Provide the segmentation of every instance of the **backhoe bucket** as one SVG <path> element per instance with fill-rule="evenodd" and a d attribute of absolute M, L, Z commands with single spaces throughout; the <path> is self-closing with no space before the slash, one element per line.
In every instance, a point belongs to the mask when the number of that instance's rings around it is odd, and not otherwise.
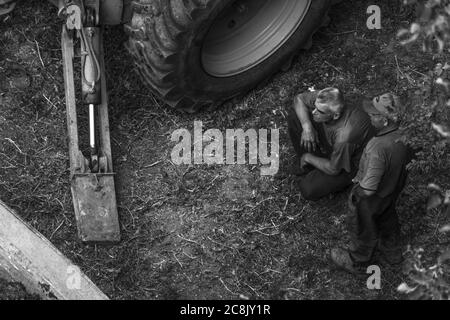
<path fill-rule="evenodd" d="M 72 177 L 71 188 L 79 238 L 84 242 L 116 242 L 120 241 L 120 234 L 116 201 L 114 178 L 113 174 L 92 174 L 76 174 Z"/>

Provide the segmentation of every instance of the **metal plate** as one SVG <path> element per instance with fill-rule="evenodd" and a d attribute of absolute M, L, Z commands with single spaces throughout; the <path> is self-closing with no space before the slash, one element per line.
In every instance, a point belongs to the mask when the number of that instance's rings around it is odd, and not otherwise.
<path fill-rule="evenodd" d="M 115 192 L 114 177 L 112 174 L 75 174 L 72 179 L 71 183 L 71 187 L 79 237 L 83 242 L 116 242 L 120 241 L 120 232 Z"/>
<path fill-rule="evenodd" d="M 218 77 L 230 77 L 246 71 L 258 65 L 275 53 L 278 49 L 288 41 L 301 24 L 310 8 L 311 0 L 238 0 L 222 12 L 211 27 L 204 41 L 202 51 L 202 63 L 205 70 L 208 74 Z"/>

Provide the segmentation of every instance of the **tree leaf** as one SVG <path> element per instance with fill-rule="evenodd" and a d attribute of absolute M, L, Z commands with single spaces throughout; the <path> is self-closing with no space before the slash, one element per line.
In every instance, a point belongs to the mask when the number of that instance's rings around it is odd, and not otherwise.
<path fill-rule="evenodd" d="M 442 75 L 443 71 L 443 67 L 442 63 L 438 63 L 435 68 L 435 71 L 434 71 L 437 76 L 440 77 Z"/>
<path fill-rule="evenodd" d="M 412 280 L 416 283 L 423 286 L 426 286 L 433 280 L 432 277 L 431 277 L 424 273 L 415 273 L 417 274 L 412 274 L 409 276 L 411 280 Z"/>
<path fill-rule="evenodd" d="M 450 250 L 447 250 L 438 257 L 438 264 L 441 264 L 446 261 L 450 259 Z"/>
<path fill-rule="evenodd" d="M 404 35 L 409 33 L 410 32 L 406 29 L 400 29 L 397 34 L 397 37 L 401 37 L 404 36 Z"/>
<path fill-rule="evenodd" d="M 401 45 L 405 45 L 415 41 L 417 40 L 419 36 L 418 34 L 415 34 L 409 38 L 405 40 L 400 42 Z"/>
<path fill-rule="evenodd" d="M 420 24 L 416 23 L 412 23 L 410 27 L 410 30 L 409 30 L 411 34 L 415 34 L 420 32 L 421 28 Z"/>
<path fill-rule="evenodd" d="M 415 290 L 418 287 L 414 287 L 414 288 L 407 286 L 409 285 L 405 283 L 401 283 L 397 288 L 397 291 L 404 294 L 408 294 Z"/>
<path fill-rule="evenodd" d="M 450 84 L 447 80 L 442 79 L 444 78 L 439 77 L 435 82 L 435 83 L 444 87 L 448 92 Z M 439 47 L 440 53 L 443 49 L 443 41 L 437 38 L 436 39 L 437 43 L 438 41 Z"/>
<path fill-rule="evenodd" d="M 432 128 L 436 131 L 442 136 L 446 138 L 450 138 L 450 132 L 444 126 L 433 123 L 432 124 Z"/>
<path fill-rule="evenodd" d="M 442 192 L 442 191 L 441 187 L 436 184 L 432 183 L 431 183 L 429 184 L 428 184 L 427 188 L 431 190 L 436 191 L 440 193 Z"/>
<path fill-rule="evenodd" d="M 442 233 L 449 232 L 450 230 L 450 224 L 446 224 L 448 225 L 445 225 L 438 230 Z"/>
<path fill-rule="evenodd" d="M 420 300 L 429 299 L 429 298 L 421 287 L 419 287 L 408 295 L 408 299 L 411 300 Z"/>
<path fill-rule="evenodd" d="M 442 204 L 443 200 L 441 196 L 437 194 L 433 194 L 429 197 L 427 205 L 427 210 L 429 210 L 434 209 L 438 207 Z"/>
<path fill-rule="evenodd" d="M 445 205 L 449 205 L 450 203 L 450 190 L 446 190 L 445 195 L 444 203 Z"/>

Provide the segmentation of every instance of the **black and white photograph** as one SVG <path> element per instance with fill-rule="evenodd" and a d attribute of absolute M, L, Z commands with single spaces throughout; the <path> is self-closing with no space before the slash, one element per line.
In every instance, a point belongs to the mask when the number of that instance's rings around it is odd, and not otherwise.
<path fill-rule="evenodd" d="M 229 318 L 268 319 L 281 317 L 284 307 L 296 311 L 303 301 L 323 300 L 450 300 L 450 0 L 0 0 L 0 300 L 146 300 L 171 319 Z"/>

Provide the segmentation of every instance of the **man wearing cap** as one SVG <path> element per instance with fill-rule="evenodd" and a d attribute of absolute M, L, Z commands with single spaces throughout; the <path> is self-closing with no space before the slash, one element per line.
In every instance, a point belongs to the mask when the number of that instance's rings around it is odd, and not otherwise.
<path fill-rule="evenodd" d="M 369 114 L 372 124 L 377 131 L 376 136 L 370 140 L 364 150 L 360 163 L 359 170 L 354 180 L 355 184 L 350 194 L 349 201 L 349 213 L 347 219 L 351 242 L 349 249 L 334 248 L 331 252 L 331 257 L 334 263 L 352 273 L 365 272 L 365 268 L 370 264 L 376 249 L 380 251 L 382 261 L 394 264 L 401 262 L 402 256 L 399 241 L 400 228 L 395 205 L 397 199 L 405 184 L 407 175 L 406 166 L 409 160 L 409 150 L 400 140 L 402 136 L 399 126 L 399 119 L 400 103 L 398 97 L 388 93 L 374 98 L 372 102 L 363 103 L 364 110 Z"/>
<path fill-rule="evenodd" d="M 289 134 L 299 161 L 296 174 L 303 176 L 297 185 L 303 197 L 308 200 L 316 200 L 328 194 L 340 191 L 351 185 L 358 168 L 359 159 L 365 146 L 375 133 L 367 114 L 361 108 L 345 103 L 343 95 L 338 88 L 326 88 L 319 91 L 305 92 L 296 96 L 293 106 L 289 111 L 288 124 Z"/>

